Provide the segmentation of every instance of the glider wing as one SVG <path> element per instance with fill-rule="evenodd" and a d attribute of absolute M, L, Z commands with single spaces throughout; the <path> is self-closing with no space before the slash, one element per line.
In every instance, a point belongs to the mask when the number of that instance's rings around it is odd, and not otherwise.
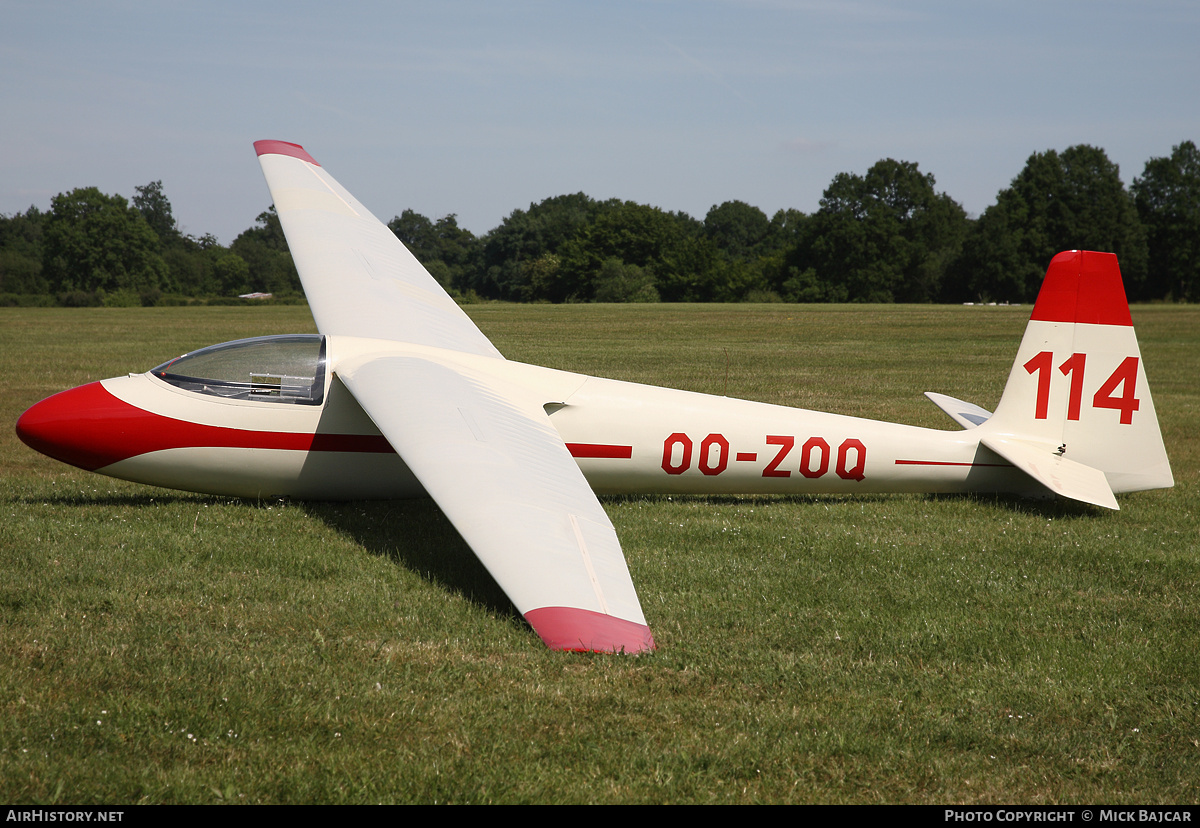
<path fill-rule="evenodd" d="M 544 642 L 553 649 L 640 652 L 654 647 L 613 526 L 539 402 L 528 400 L 489 374 L 448 359 L 394 352 L 345 359 L 332 368 Z M 502 359 L 492 344 L 387 227 L 382 224 L 296 144 L 261 140 L 254 144 L 319 331 L 326 334 L 386 340 Z"/>
<path fill-rule="evenodd" d="M 543 409 L 520 404 L 498 387 L 496 380 L 476 371 L 418 356 L 374 356 L 339 366 L 338 375 L 547 646 L 564 650 L 639 652 L 654 646 L 613 526 Z"/>

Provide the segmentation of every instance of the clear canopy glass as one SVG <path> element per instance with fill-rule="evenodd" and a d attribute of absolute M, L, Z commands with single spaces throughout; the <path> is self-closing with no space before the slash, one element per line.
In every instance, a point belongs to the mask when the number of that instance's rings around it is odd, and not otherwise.
<path fill-rule="evenodd" d="M 152 369 L 150 373 L 170 384 L 191 391 L 228 398 L 311 405 L 319 405 L 323 398 L 326 356 L 325 338 L 319 335 L 283 335 L 252 338 L 219 344 L 188 353 Z"/>

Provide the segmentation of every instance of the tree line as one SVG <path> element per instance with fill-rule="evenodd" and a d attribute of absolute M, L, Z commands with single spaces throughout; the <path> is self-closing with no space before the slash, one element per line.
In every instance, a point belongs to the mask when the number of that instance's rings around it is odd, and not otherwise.
<path fill-rule="evenodd" d="M 453 214 L 434 220 L 407 209 L 387 224 L 446 289 L 461 300 L 495 299 L 522 302 L 786 301 L 799 302 L 895 302 L 1032 301 L 1051 256 L 1063 249 L 1091 249 L 1117 253 L 1131 301 L 1195 301 L 1200 298 L 1200 153 L 1193 141 L 1184 141 L 1167 157 L 1150 159 L 1128 189 L 1103 149 L 1085 145 L 1036 153 L 983 214 L 974 219 L 914 163 L 882 158 L 864 174 L 838 173 L 825 191 L 814 214 L 782 209 L 771 216 L 740 200 L 713 206 L 703 219 L 630 201 L 594 199 L 582 193 L 555 196 L 515 211 L 480 237 L 459 226 Z M 180 232 L 160 180 L 136 188 L 132 200 L 85 187 L 53 197 L 50 208 L 0 217 L 0 303 L 81 305 L 210 303 L 257 291 L 300 300 L 301 287 L 273 207 L 226 247 L 209 234 L 197 238 Z"/>

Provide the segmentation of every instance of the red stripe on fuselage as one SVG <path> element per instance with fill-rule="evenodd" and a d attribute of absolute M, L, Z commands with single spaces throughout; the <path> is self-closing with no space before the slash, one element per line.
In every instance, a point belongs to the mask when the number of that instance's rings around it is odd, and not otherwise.
<path fill-rule="evenodd" d="M 937 461 L 909 460 L 903 460 L 897 459 L 894 464 L 899 465 L 945 466 L 980 467 L 1012 467 L 1012 464 L 1004 463 L 985 463 L 963 462 Z"/>
<path fill-rule="evenodd" d="M 566 447 L 574 458 L 594 458 L 627 459 L 632 458 L 632 446 L 580 443 L 566 443 Z"/>
<path fill-rule="evenodd" d="M 272 432 L 206 425 L 158 415 L 129 404 L 111 394 L 101 383 L 96 382 L 57 394 L 33 406 L 22 415 L 17 424 L 18 436 L 32 448 L 51 457 L 87 470 L 95 470 L 119 461 L 143 454 L 175 448 L 225 447 L 307 451 L 390 453 L 394 450 L 383 436 L 372 435 Z"/>

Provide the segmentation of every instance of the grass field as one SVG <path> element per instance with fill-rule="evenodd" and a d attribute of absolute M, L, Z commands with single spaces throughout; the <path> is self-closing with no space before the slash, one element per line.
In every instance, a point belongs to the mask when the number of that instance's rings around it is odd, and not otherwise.
<path fill-rule="evenodd" d="M 91 380 L 142 370 L 195 347 L 244 336 L 313 330 L 306 307 L 0 310 L 0 706 L 0 800 L 10 803 L 605 802 L 1195 803 L 1200 796 L 1200 555 L 1197 548 L 1200 456 L 1200 308 L 1156 306 L 1133 311 L 1176 481 L 1174 490 L 1123 496 L 1119 513 L 1069 503 L 958 496 L 605 498 L 660 650 L 639 658 L 547 652 L 429 502 L 325 504 L 241 501 L 142 487 L 70 469 L 24 448 L 11 429 L 21 410 L 46 395 Z M 993 407 L 1010 367 L 1030 308 L 791 306 L 482 306 L 468 310 L 508 358 L 619 378 L 936 427 L 953 427 L 920 393 L 932 389 Z"/>

